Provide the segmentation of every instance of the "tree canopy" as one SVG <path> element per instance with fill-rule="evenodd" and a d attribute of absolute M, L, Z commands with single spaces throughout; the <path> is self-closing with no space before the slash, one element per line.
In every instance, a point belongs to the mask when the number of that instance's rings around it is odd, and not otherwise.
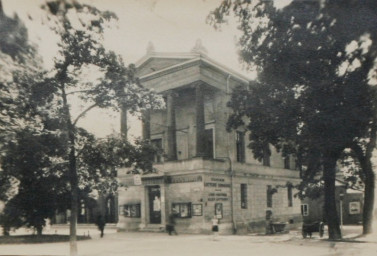
<path fill-rule="evenodd" d="M 273 5 L 273 1 L 238 1 L 226 0 L 208 17 L 218 27 L 231 12 L 239 19 L 239 28 L 242 34 L 239 40 L 240 59 L 246 63 L 248 68 L 258 70 L 258 80 L 247 88 L 236 88 L 228 105 L 235 111 L 228 121 L 228 128 L 235 128 L 243 124 L 250 131 L 251 147 L 256 158 L 261 158 L 266 152 L 265 144 L 270 143 L 285 154 L 292 154 L 296 156 L 300 166 L 304 165 L 304 178 L 309 179 L 314 177 L 319 171 L 323 171 L 325 186 L 325 213 L 329 227 L 329 236 L 333 239 L 340 238 L 339 222 L 337 218 L 334 195 L 335 190 L 335 167 L 344 149 L 349 148 L 361 138 L 368 136 L 373 125 L 376 94 L 371 77 L 375 75 L 376 45 L 374 28 L 377 20 L 374 1 L 293 1 L 283 9 L 277 10 Z"/>

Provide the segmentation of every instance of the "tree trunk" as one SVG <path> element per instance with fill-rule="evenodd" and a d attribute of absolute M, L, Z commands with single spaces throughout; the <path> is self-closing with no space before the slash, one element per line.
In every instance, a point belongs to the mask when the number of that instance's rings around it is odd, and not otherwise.
<path fill-rule="evenodd" d="M 337 211 L 335 197 L 335 169 L 337 157 L 328 156 L 324 156 L 324 178 L 325 186 L 324 190 L 325 204 L 324 203 L 325 217 L 327 222 L 329 233 L 329 239 L 333 240 L 337 240 L 341 239 L 341 234 L 339 225 L 339 221 Z"/>
<path fill-rule="evenodd" d="M 74 144 L 72 144 L 70 145 L 72 145 L 70 150 L 69 161 L 71 192 L 71 205 L 70 228 L 70 256 L 78 256 L 77 240 L 77 236 L 76 232 L 77 228 L 78 208 L 78 180 L 76 166 L 76 161 Z M 74 136 L 73 138 L 73 143 L 74 143 Z M 70 138 L 71 142 L 72 143 L 72 138 L 71 140 Z"/>
<path fill-rule="evenodd" d="M 37 232 L 37 236 L 41 236 L 42 234 L 43 227 L 41 226 L 37 226 L 36 228 Z"/>
<path fill-rule="evenodd" d="M 373 171 L 372 166 L 370 159 L 366 159 L 367 163 L 366 165 L 366 169 L 364 170 L 365 176 L 365 184 L 364 195 L 363 216 L 363 235 L 372 233 L 373 212 L 374 206 L 374 199 L 375 179 L 375 175 Z"/>
<path fill-rule="evenodd" d="M 75 129 L 73 124 L 71 118 L 67 97 L 65 90 L 64 83 L 61 88 L 62 90 L 63 106 L 64 104 L 65 115 L 68 134 L 69 146 L 69 173 L 71 189 L 71 205 L 70 228 L 70 256 L 78 256 L 77 237 L 77 229 L 78 207 L 78 178 L 76 166 L 75 140 Z"/>

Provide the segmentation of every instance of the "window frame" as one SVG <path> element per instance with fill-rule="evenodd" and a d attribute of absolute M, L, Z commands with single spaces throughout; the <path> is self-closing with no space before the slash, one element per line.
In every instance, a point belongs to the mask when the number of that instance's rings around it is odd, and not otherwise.
<path fill-rule="evenodd" d="M 308 216 L 309 216 L 309 205 L 307 204 L 301 204 L 301 215 L 305 217 Z M 304 209 L 306 206 L 306 212 Z"/>
<path fill-rule="evenodd" d="M 161 137 L 155 137 L 157 138 L 152 138 L 150 139 L 150 143 L 154 146 L 156 146 L 162 153 L 164 149 L 163 144 L 163 138 Z M 163 154 L 158 152 L 154 154 L 152 159 L 154 163 L 162 163 L 163 161 Z M 160 145 L 157 144 L 157 142 L 160 142 Z"/>
<path fill-rule="evenodd" d="M 141 203 L 135 203 L 133 204 L 126 204 L 122 205 L 122 207 L 121 212 L 123 217 L 130 218 L 141 218 Z"/>
<path fill-rule="evenodd" d="M 267 198 L 266 202 L 267 208 L 272 208 L 273 204 L 273 200 L 272 185 L 267 185 L 267 189 L 266 194 L 267 194 Z"/>
<path fill-rule="evenodd" d="M 192 216 L 192 203 L 190 202 L 175 202 L 171 204 L 171 212 L 175 213 L 175 217 L 178 218 L 186 219 L 187 218 L 191 218 Z M 183 208 L 184 205 L 187 210 L 187 216 L 182 216 Z M 178 208 L 178 209 L 175 208 L 179 207 Z"/>
<path fill-rule="evenodd" d="M 247 203 L 248 197 L 248 188 L 247 184 L 243 183 L 241 184 L 240 185 L 240 195 L 241 209 L 248 209 L 248 201 Z"/>
<path fill-rule="evenodd" d="M 245 163 L 246 158 L 245 141 L 245 132 L 240 131 L 236 131 L 236 161 L 241 163 Z"/>
<path fill-rule="evenodd" d="M 293 207 L 293 190 L 292 192 L 293 186 L 289 185 L 288 184 L 287 191 L 288 203 L 288 207 Z"/>

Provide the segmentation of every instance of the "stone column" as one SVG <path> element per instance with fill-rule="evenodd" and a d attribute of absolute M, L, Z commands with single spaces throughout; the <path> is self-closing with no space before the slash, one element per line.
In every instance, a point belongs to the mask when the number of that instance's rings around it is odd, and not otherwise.
<path fill-rule="evenodd" d="M 144 110 L 142 114 L 142 135 L 143 139 L 150 139 L 150 110 Z"/>
<path fill-rule="evenodd" d="M 167 156 L 168 160 L 172 161 L 173 160 L 177 160 L 177 155 L 176 134 L 176 130 L 175 109 L 175 101 L 174 96 L 172 91 L 169 91 L 167 95 L 167 142 L 168 146 L 167 151 Z"/>
<path fill-rule="evenodd" d="M 147 204 L 148 204 L 147 188 L 146 186 L 142 186 L 140 190 L 140 194 L 141 204 L 140 208 L 141 217 L 139 227 L 139 229 L 143 229 L 147 226 L 149 213 L 148 210 Z"/>
<path fill-rule="evenodd" d="M 126 140 L 128 135 L 127 116 L 127 108 L 124 106 L 122 106 L 121 109 L 121 121 L 120 130 L 121 136 L 125 138 Z"/>
<path fill-rule="evenodd" d="M 205 156 L 205 125 L 204 104 L 204 100 L 203 85 L 199 84 L 198 83 L 195 87 L 195 100 L 196 122 L 196 155 L 197 157 L 201 157 Z"/>

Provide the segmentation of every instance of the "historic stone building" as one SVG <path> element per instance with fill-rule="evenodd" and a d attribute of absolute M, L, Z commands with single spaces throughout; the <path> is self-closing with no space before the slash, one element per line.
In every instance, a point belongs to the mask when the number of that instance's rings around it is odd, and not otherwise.
<path fill-rule="evenodd" d="M 300 200 L 293 196 L 297 191 L 291 186 L 299 182 L 299 173 L 295 168 L 295 160 L 287 158 L 284 159 L 275 151 L 261 162 L 254 159 L 251 151 L 247 148 L 248 134 L 242 129 L 230 132 L 226 132 L 226 122 L 231 110 L 226 106 L 233 88 L 238 85 L 248 86 L 250 80 L 208 57 L 198 44 L 190 53 L 157 53 L 150 47 L 146 55 L 137 63 L 137 73 L 143 85 L 163 95 L 166 100 L 166 109 L 144 113 L 143 136 L 150 139 L 152 143 L 162 148 L 165 154 L 155 156 L 155 166 L 157 173 L 139 176 L 127 174 L 125 170 L 118 172 L 119 180 L 126 188 L 118 191 L 119 215 L 118 230 L 163 230 L 169 214 L 175 211 L 177 232 L 200 233 L 209 233 L 211 229 L 211 220 L 215 214 L 220 220 L 220 233 L 241 233 L 265 229 L 266 218 L 272 211 L 274 220 L 296 224 L 301 223 Z"/>

